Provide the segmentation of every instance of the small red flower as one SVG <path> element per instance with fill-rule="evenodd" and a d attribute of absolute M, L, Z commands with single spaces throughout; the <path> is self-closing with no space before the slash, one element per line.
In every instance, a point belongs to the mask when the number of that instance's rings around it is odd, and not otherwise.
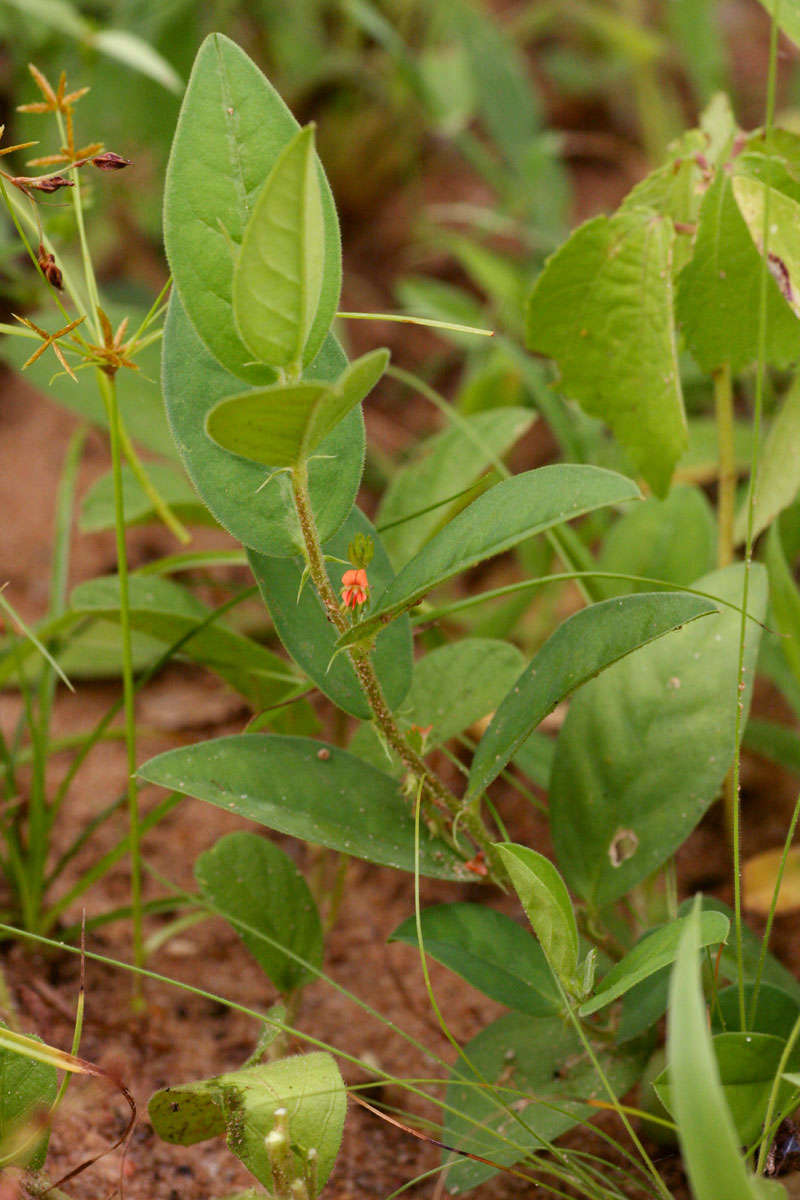
<path fill-rule="evenodd" d="M 484 877 L 488 875 L 488 868 L 485 862 L 484 852 L 479 850 L 472 859 L 464 863 L 464 867 L 477 875 Z"/>
<path fill-rule="evenodd" d="M 368 598 L 369 588 L 366 571 L 362 568 L 346 570 L 342 577 L 342 588 L 341 592 L 343 605 L 353 609 L 365 603 Z"/>

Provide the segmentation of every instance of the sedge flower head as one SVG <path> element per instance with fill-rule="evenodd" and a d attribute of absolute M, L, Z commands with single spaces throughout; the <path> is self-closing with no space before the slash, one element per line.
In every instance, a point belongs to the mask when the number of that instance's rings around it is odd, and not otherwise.
<path fill-rule="evenodd" d="M 342 577 L 342 587 L 341 592 L 343 606 L 355 609 L 365 603 L 368 598 L 369 588 L 366 571 L 362 568 L 346 570 Z"/>

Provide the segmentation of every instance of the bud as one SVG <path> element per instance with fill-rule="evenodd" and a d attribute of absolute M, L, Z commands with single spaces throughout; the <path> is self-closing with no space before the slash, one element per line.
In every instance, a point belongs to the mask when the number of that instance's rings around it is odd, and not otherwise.
<path fill-rule="evenodd" d="M 48 252 L 41 242 L 38 248 L 37 261 L 41 271 L 49 283 L 58 290 L 63 290 L 63 286 L 62 273 L 57 265 L 53 254 Z"/>
<path fill-rule="evenodd" d="M 355 568 L 366 568 L 370 563 L 374 555 L 374 543 L 371 536 L 358 532 L 348 546 L 347 553 L 348 559 Z"/>
<path fill-rule="evenodd" d="M 91 158 L 92 165 L 98 169 L 108 171 L 114 171 L 123 169 L 128 166 L 132 165 L 131 161 L 124 158 L 114 152 L 108 151 Z"/>
<path fill-rule="evenodd" d="M 74 182 L 58 174 L 40 177 L 30 177 L 22 176 L 10 178 L 11 183 L 24 191 L 36 190 L 48 193 L 53 193 L 64 187 L 74 187 Z"/>

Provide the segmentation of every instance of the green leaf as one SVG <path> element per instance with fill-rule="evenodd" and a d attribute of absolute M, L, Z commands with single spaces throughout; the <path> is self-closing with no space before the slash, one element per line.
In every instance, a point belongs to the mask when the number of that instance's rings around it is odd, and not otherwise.
<path fill-rule="evenodd" d="M 233 286 L 233 312 L 239 335 L 258 361 L 297 374 L 319 302 L 322 284 L 325 231 L 314 141 L 314 125 L 303 127 L 279 154 L 255 202 L 243 236 L 234 271 Z"/>
<path fill-rule="evenodd" d="M 562 1004 L 542 949 L 528 931 L 502 913 L 478 904 L 450 903 L 424 909 L 420 915 L 424 948 L 427 954 L 453 971 L 489 997 L 517 1011 L 533 1016 L 551 1016 L 561 1011 Z M 411 917 L 396 928 L 388 940 L 418 946 L 416 920 Z"/>
<path fill-rule="evenodd" d="M 703 192 L 704 175 L 700 162 L 708 153 L 709 137 L 700 129 L 693 129 L 686 132 L 669 147 L 669 160 L 645 176 L 624 198 L 620 210 L 650 209 L 684 227 L 696 223 Z M 673 277 L 684 265 L 691 255 L 691 240 L 685 233 L 676 237 L 673 245 L 672 262 Z"/>
<path fill-rule="evenodd" d="M 735 375 L 753 362 L 758 356 L 758 321 L 753 318 L 759 308 L 761 259 L 736 202 L 728 173 L 721 169 L 706 194 L 702 204 L 692 259 L 681 273 L 677 286 L 676 313 L 679 326 L 694 357 L 703 371 L 709 373 L 727 362 Z M 795 317 L 771 275 L 767 280 L 766 358 L 775 365 L 784 365 L 796 360 L 800 330 Z"/>
<path fill-rule="evenodd" d="M 780 528 L 777 524 L 772 526 L 766 540 L 765 561 L 769 577 L 771 611 L 778 632 L 782 637 L 781 648 L 793 671 L 796 678 L 800 679 L 800 593 L 786 558 L 781 540 Z"/>
<path fill-rule="evenodd" d="M 463 496 L 447 504 L 441 503 L 465 490 L 524 434 L 535 418 L 535 413 L 521 408 L 498 408 L 464 417 L 461 421 L 421 443 L 412 462 L 400 469 L 393 477 L 384 495 L 375 523 L 385 528 L 382 534 L 385 546 L 393 563 L 398 567 L 414 556 L 439 528 L 454 517 L 466 500 Z M 412 515 L 436 505 L 418 515 Z"/>
<path fill-rule="evenodd" d="M 551 967 L 567 988 L 572 991 L 577 970 L 579 945 L 575 916 L 566 887 L 556 867 L 545 857 L 532 849 L 512 843 L 499 843 L 494 846 L 499 854 Z"/>
<path fill-rule="evenodd" d="M 243 343 L 236 326 L 233 307 L 234 263 L 264 184 L 284 148 L 294 139 L 299 125 L 253 61 L 240 48 L 222 34 L 211 34 L 201 45 L 187 87 L 171 151 L 165 186 L 164 238 L 177 290 L 190 320 L 208 349 L 229 371 L 253 384 L 269 382 L 275 377 L 270 368 L 253 364 L 253 351 Z M 311 361 L 319 350 L 336 312 L 341 282 L 341 251 L 335 207 L 321 166 L 317 163 L 324 227 L 324 255 L 318 308 L 305 344 L 304 361 Z"/>
<path fill-rule="evenodd" d="M 800 0 L 759 0 L 769 14 L 775 17 L 780 28 L 796 45 L 800 46 Z"/>
<path fill-rule="evenodd" d="M 800 204 L 793 198 L 757 179 L 738 173 L 732 179 L 733 193 L 760 257 L 763 253 L 764 212 L 768 197 L 769 207 L 768 259 L 770 273 L 796 316 L 800 315 L 800 239 L 797 228 L 800 217 Z"/>
<path fill-rule="evenodd" d="M 800 488 L 800 379 L 796 376 L 770 428 L 759 458 L 756 478 L 752 532 L 754 539 L 771 523 L 780 512 L 794 502 Z M 735 529 L 736 542 L 744 541 L 747 530 L 747 504 L 743 503 L 737 515 Z"/>
<path fill-rule="evenodd" d="M 547 263 L 532 292 L 527 310 L 527 344 L 530 349 L 554 359 L 561 370 L 561 389 L 579 402 L 586 412 L 607 422 L 639 471 L 658 495 L 666 494 L 674 466 L 686 448 L 687 439 L 674 330 L 671 261 L 675 236 L 672 222 L 647 209 L 629 209 L 610 217 L 597 217 L 580 227 Z"/>
<path fill-rule="evenodd" d="M 337 635 L 310 581 L 300 588 L 305 563 L 301 560 L 268 558 L 250 551 L 249 558 L 251 567 L 282 643 L 299 666 L 338 707 L 362 720 L 370 720 L 372 712 L 347 654 L 334 655 Z M 405 617 L 383 630 L 376 639 L 373 662 L 390 709 L 398 708 L 408 691 L 412 675 L 412 641 L 409 620 Z M 348 518 L 335 537 L 325 543 L 324 550 L 329 557 L 327 568 L 331 584 L 338 595 L 345 566 L 339 560 L 346 559 L 348 545 L 359 532 L 373 538 L 374 555 L 367 571 L 371 588 L 381 591 L 394 577 L 391 566 L 371 523 L 357 508 L 353 508 Z"/>
<path fill-rule="evenodd" d="M 260 836 L 246 832 L 236 832 L 224 836 L 195 861 L 195 876 L 202 895 L 234 926 L 252 955 L 281 994 L 286 996 L 318 976 L 313 969 L 322 965 L 323 937 L 319 911 L 305 880 L 292 861 L 279 847 Z M 308 968 L 282 952 L 281 946 L 310 963 Z"/>
<path fill-rule="evenodd" d="M 366 398 L 385 371 L 389 357 L 389 351 L 378 349 L 349 364 L 337 381 L 332 385 L 311 380 L 298 383 L 278 384 L 229 397 L 216 404 L 206 417 L 206 431 L 210 438 L 225 450 L 269 467 L 296 466 L 306 461 L 323 440 L 353 408 Z"/>
<path fill-rule="evenodd" d="M 35 1060 L 26 1055 L 5 1047 L 0 1047 L 0 1155 L 13 1154 L 12 1162 L 32 1170 L 38 1170 L 43 1166 L 47 1150 L 49 1132 L 30 1135 L 35 1129 L 29 1123 L 54 1103 L 58 1089 L 58 1071 L 53 1065 Z"/>
<path fill-rule="evenodd" d="M 235 633 L 217 621 L 188 638 L 179 650 L 180 657 L 199 663 L 222 677 L 257 709 L 286 701 L 302 689 L 303 681 L 286 661 L 251 639 Z M 129 580 L 130 621 L 132 629 L 157 639 L 163 645 L 170 645 L 189 634 L 209 617 L 211 611 L 183 587 L 167 579 L 131 576 Z M 71 594 L 70 602 L 73 613 L 119 620 L 120 607 L 119 580 L 116 575 L 94 579 L 78 585 Z"/>
<path fill-rule="evenodd" d="M 538 1019 L 512 1012 L 491 1023 L 466 1045 L 446 1090 L 447 1115 L 441 1139 L 451 1146 L 492 1159 L 502 1166 L 511 1166 L 535 1150 L 541 1150 L 577 1123 L 590 1119 L 595 1111 L 587 1102 L 599 1089 L 598 1077 L 573 1028 L 560 1017 Z M 644 1063 L 634 1055 L 602 1052 L 597 1056 L 615 1093 L 621 1096 L 636 1081 Z M 496 1169 L 488 1164 L 455 1158 L 445 1151 L 444 1160 L 453 1162 L 447 1173 L 447 1189 L 451 1194 L 469 1190 L 494 1175 Z"/>
<path fill-rule="evenodd" d="M 671 922 L 650 933 L 603 977 L 591 999 L 583 1004 L 579 1010 L 579 1016 L 585 1017 L 599 1010 L 630 990 L 634 986 L 675 961 L 680 940 L 689 916 Z M 721 913 L 711 911 L 700 914 L 699 942 L 701 947 L 718 944 L 727 940 L 730 923 Z"/>
<path fill-rule="evenodd" d="M 148 463 L 145 468 L 150 481 L 177 517 L 190 524 L 215 526 L 216 522 L 183 473 L 169 464 Z M 81 532 L 95 532 L 115 527 L 114 478 L 110 471 L 96 480 L 83 497 L 80 513 L 79 526 Z M 160 519 L 151 499 L 143 490 L 129 466 L 122 467 L 123 505 L 127 527 L 153 523 Z"/>
<path fill-rule="evenodd" d="M 632 507 L 611 526 L 598 559 L 598 570 L 665 580 L 676 585 L 687 585 L 700 574 L 712 570 L 715 564 L 717 533 L 714 511 L 704 493 L 697 487 L 675 486 L 663 501 L 652 497 Z M 612 595 L 650 590 L 649 584 L 603 579 L 597 581 L 603 595 Z"/>
<path fill-rule="evenodd" d="M 742 929 L 742 947 L 744 980 L 749 982 L 758 978 L 781 989 L 792 997 L 800 1006 L 800 981 L 768 951 L 761 967 L 762 937 L 745 925 Z M 722 947 L 720 955 L 720 977 L 729 980 L 737 980 L 739 975 L 738 959 L 736 945 L 726 945 Z M 704 895 L 701 899 L 703 911 L 721 911 L 731 922 L 734 918 L 733 909 L 715 897 Z M 686 900 L 679 907 L 679 916 L 691 910 L 693 900 Z"/>
<path fill-rule="evenodd" d="M 752 1003 L 755 983 L 746 982 L 743 989 L 748 1030 L 769 1034 L 787 1041 L 800 1013 L 800 1003 L 797 998 L 780 988 L 762 981 L 759 985 L 756 1008 L 751 1021 Z M 738 984 L 734 984 L 717 992 L 716 1002 L 711 1009 L 712 1033 L 741 1030 Z"/>
<path fill-rule="evenodd" d="M 514 764 L 531 780 L 544 790 L 548 790 L 550 775 L 555 749 L 555 740 L 543 733 L 533 732 L 516 751 L 513 760 Z"/>
<path fill-rule="evenodd" d="M 598 508 L 640 497 L 634 481 L 611 471 L 579 464 L 558 464 L 532 470 L 503 481 L 478 498 L 448 524 L 399 573 L 396 579 L 377 600 L 374 612 L 340 640 L 340 645 L 349 644 L 369 635 L 385 621 L 417 603 L 432 588 L 484 560 L 511 548 L 528 537 Z"/>
<path fill-rule="evenodd" d="M 414 820 L 395 780 L 337 747 L 300 737 L 243 733 L 169 751 L 145 763 L 137 772 L 144 780 L 198 798 L 278 831 L 364 859 L 408 871 L 414 871 Z M 472 877 L 446 843 L 439 838 L 425 835 L 420 842 L 420 873 L 426 876 L 463 881 Z"/>
<path fill-rule="evenodd" d="M 672 1104 L 694 1200 L 754 1200 L 759 1194 L 746 1172 L 739 1150 L 741 1142 L 726 1104 L 716 1060 L 707 1026 L 706 1010 L 698 971 L 700 914 L 697 902 L 683 933 L 671 979 L 668 1036 L 668 1058 L 672 1087 Z"/>
<path fill-rule="evenodd" d="M 784 725 L 775 724 L 769 721 L 751 718 L 746 727 L 742 744 L 748 750 L 772 761 L 796 774 L 800 774 L 800 740 L 797 729 Z"/>
<path fill-rule="evenodd" d="M 557 860 L 570 887 L 597 908 L 612 903 L 657 869 L 678 848 L 716 797 L 733 757 L 735 705 L 738 698 L 747 714 L 751 690 L 766 599 L 764 571 L 756 565 L 751 576 L 750 609 L 745 652 L 745 691 L 736 692 L 740 616 L 737 610 L 723 606 L 712 624 L 699 621 L 671 633 L 611 667 L 584 687 L 573 700 L 557 742 L 549 795 L 552 834 Z M 740 604 L 744 569 L 738 564 L 699 580 L 695 587 L 730 603 Z"/>
<path fill-rule="evenodd" d="M 646 593 L 599 602 L 578 612 L 568 619 L 551 635 L 504 698 L 479 744 L 470 769 L 467 799 L 477 796 L 490 785 L 541 721 L 563 699 L 583 683 L 634 650 L 697 618 L 718 611 L 711 602 L 681 593 Z"/>
<path fill-rule="evenodd" d="M 276 1109 L 285 1108 L 295 1167 L 300 1174 L 311 1149 L 316 1150 L 318 1187 L 322 1187 L 332 1170 L 341 1141 L 346 1109 L 346 1091 L 334 1059 L 328 1053 L 314 1052 L 238 1070 L 195 1083 L 164 1088 L 154 1094 L 148 1104 L 148 1115 L 159 1137 L 172 1144 L 188 1145 L 217 1136 L 225 1136 L 230 1149 L 267 1189 L 274 1185 L 264 1138 L 274 1129 Z"/>
<path fill-rule="evenodd" d="M 269 556 L 296 556 L 303 542 L 293 506 L 290 484 L 284 473 L 263 486 L 266 474 L 264 467 L 233 456 L 210 440 L 205 431 L 206 416 L 216 403 L 240 389 L 240 382 L 216 362 L 199 339 L 180 304 L 177 294 L 172 294 L 164 332 L 163 373 L 164 402 L 178 451 L 192 482 L 216 519 L 244 545 Z M 354 411 L 317 447 L 321 455 L 309 464 L 311 500 L 322 541 L 331 538 L 350 512 L 358 489 L 364 460 L 364 434 L 362 413 Z M 332 337 L 309 371 L 318 378 L 335 380 L 346 367 L 346 358 Z"/>

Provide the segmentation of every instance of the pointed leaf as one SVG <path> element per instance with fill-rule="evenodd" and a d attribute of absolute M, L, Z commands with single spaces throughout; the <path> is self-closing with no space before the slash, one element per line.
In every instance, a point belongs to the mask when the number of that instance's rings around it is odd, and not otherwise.
<path fill-rule="evenodd" d="M 279 156 L 298 131 L 297 122 L 252 60 L 238 46 L 221 34 L 210 34 L 199 49 L 187 87 L 171 151 L 165 187 L 164 234 L 168 257 L 180 298 L 193 326 L 214 357 L 234 374 L 253 383 L 270 382 L 275 376 L 270 368 L 253 364 L 253 351 L 243 343 L 233 317 L 234 262 L 262 187 Z M 317 163 L 324 224 L 324 255 L 320 296 L 315 319 L 305 345 L 304 361 L 309 362 L 318 352 L 337 310 L 341 279 L 341 251 L 335 207 L 321 166 Z"/>
<path fill-rule="evenodd" d="M 137 773 L 147 781 L 198 798 L 276 830 L 362 859 L 408 871 L 414 871 L 414 822 L 396 781 L 339 748 L 301 737 L 243 733 L 169 751 L 145 763 Z M 425 834 L 420 842 L 420 873 L 431 877 L 463 881 L 472 877 L 444 840 Z"/>
<path fill-rule="evenodd" d="M 763 251 L 764 213 L 767 199 L 769 203 L 768 261 L 770 273 L 796 316 L 800 316 L 800 236 L 797 231 L 800 218 L 800 204 L 791 197 L 757 179 L 738 173 L 732 180 L 733 192 L 750 234 L 760 255 Z"/>
<path fill-rule="evenodd" d="M 27 1055 L 3 1046 L 0 1050 L 0 1153 L 6 1154 L 13 1153 L 12 1162 L 36 1171 L 43 1166 L 47 1150 L 49 1132 L 31 1136 L 29 1122 L 45 1113 L 53 1103 L 58 1091 L 58 1071 L 54 1065 L 33 1059 Z"/>
<path fill-rule="evenodd" d="M 554 359 L 560 368 L 563 392 L 580 403 L 585 411 L 606 421 L 648 483 L 658 495 L 666 494 L 674 466 L 686 448 L 687 438 L 673 321 L 672 257 L 675 235 L 672 221 L 646 209 L 626 209 L 611 217 L 598 217 L 581 226 L 548 261 L 531 294 L 527 315 L 527 343 L 530 349 Z"/>
<path fill-rule="evenodd" d="M 194 870 L 201 893 L 236 929 L 250 952 L 282 995 L 286 996 L 317 977 L 315 972 L 282 952 L 282 946 L 319 969 L 322 962 L 323 937 L 319 911 L 305 880 L 289 857 L 279 847 L 262 837 L 248 832 L 236 832 L 224 836 L 196 860 Z M 265 938 L 258 938 L 257 932 L 265 934 Z"/>
<path fill-rule="evenodd" d="M 220 400 L 240 390 L 240 381 L 218 364 L 203 345 L 182 308 L 177 294 L 172 294 L 164 332 L 163 365 L 164 401 L 177 448 L 191 481 L 217 520 L 243 544 L 264 554 L 282 557 L 297 555 L 303 540 L 294 511 L 289 482 L 285 475 L 278 475 L 263 487 L 268 471 L 261 465 L 235 457 L 212 442 L 205 432 L 206 415 Z M 317 448 L 320 455 L 308 465 L 312 505 L 323 542 L 333 535 L 350 512 L 359 486 L 364 458 L 364 431 L 362 414 L 354 409 Z M 320 380 L 336 380 L 348 364 L 338 344 L 331 337 L 308 372 Z"/>
<path fill-rule="evenodd" d="M 501 913 L 478 904 L 452 903 L 427 908 L 420 913 L 424 948 L 426 953 L 452 970 L 489 997 L 517 1011 L 533 1016 L 549 1016 L 561 1012 L 561 999 L 554 984 L 552 974 L 539 943 L 515 921 Z M 408 918 L 387 939 L 418 946 L 416 918 Z"/>
<path fill-rule="evenodd" d="M 738 650 L 741 618 L 737 610 L 723 605 L 713 622 L 692 623 L 663 637 L 607 669 L 601 676 L 585 685 L 573 700 L 557 742 L 549 793 L 551 828 L 557 860 L 570 887 L 599 908 L 611 903 L 658 868 L 681 844 L 716 797 L 733 758 L 735 706 L 738 698 L 748 712 L 756 659 L 766 599 L 764 570 L 755 565 L 751 576 L 750 595 L 745 658 L 745 691 L 737 693 Z M 740 604 L 744 569 L 737 564 L 698 581 L 696 588 L 734 604 Z"/>
<path fill-rule="evenodd" d="M 530 848 L 510 843 L 498 843 L 495 847 L 499 853 L 551 968 L 568 988 L 573 984 L 577 967 L 579 943 L 575 916 L 566 887 L 557 869 L 547 858 Z"/>
<path fill-rule="evenodd" d="M 579 1016 L 585 1017 L 601 1009 L 642 981 L 672 963 L 676 957 L 680 940 L 689 916 L 671 922 L 648 935 L 604 976 L 591 999 L 583 1004 L 579 1010 Z M 720 912 L 706 912 L 700 914 L 699 943 L 701 948 L 723 942 L 727 939 L 730 923 Z"/>
<path fill-rule="evenodd" d="M 639 497 L 640 493 L 633 481 L 612 471 L 578 464 L 560 464 L 536 469 L 503 481 L 478 498 L 448 524 L 400 572 L 395 580 L 376 601 L 376 610 L 340 640 L 340 645 L 350 644 L 372 633 L 389 617 L 393 617 L 417 602 L 435 586 L 484 560 L 511 548 L 532 535 L 598 508 Z"/>
<path fill-rule="evenodd" d="M 760 2 L 770 15 L 775 17 L 781 30 L 794 42 L 796 46 L 800 46 L 800 0 L 760 0 Z"/>
<path fill-rule="evenodd" d="M 309 580 L 301 587 L 303 560 L 270 558 L 250 552 L 249 559 L 252 570 L 282 643 L 299 666 L 338 707 L 362 720 L 371 720 L 372 712 L 348 656 L 335 653 L 337 634 Z M 412 674 L 412 639 L 408 617 L 403 617 L 386 628 L 377 636 L 372 660 L 389 706 L 393 710 L 402 703 L 410 686 Z M 374 555 L 367 571 L 371 588 L 379 592 L 394 578 L 391 566 L 372 525 L 355 507 L 339 532 L 323 546 L 325 553 L 330 556 L 327 566 L 331 586 L 339 594 L 344 567 L 340 560 L 346 559 L 348 545 L 359 533 L 373 538 Z"/>
<path fill-rule="evenodd" d="M 752 532 L 754 539 L 770 524 L 781 511 L 793 503 L 800 489 L 800 379 L 795 378 L 770 428 L 759 457 L 756 481 Z M 736 517 L 735 536 L 738 543 L 745 540 L 747 529 L 747 505 L 743 504 Z"/>
<path fill-rule="evenodd" d="M 294 466 L 306 461 L 324 439 L 353 408 L 366 398 L 385 370 L 389 356 L 386 350 L 375 350 L 350 364 L 333 385 L 312 380 L 296 383 L 280 384 L 235 395 L 220 401 L 206 416 L 206 431 L 211 439 L 227 451 L 269 467 Z"/>
<path fill-rule="evenodd" d="M 467 795 L 469 799 L 483 792 L 502 770 L 545 716 L 571 692 L 610 665 L 638 648 L 699 617 L 718 612 L 715 605 L 698 597 L 677 593 L 645 593 L 601 602 L 579 611 L 562 624 L 543 646 L 504 698 L 479 744 L 471 766 Z"/>

